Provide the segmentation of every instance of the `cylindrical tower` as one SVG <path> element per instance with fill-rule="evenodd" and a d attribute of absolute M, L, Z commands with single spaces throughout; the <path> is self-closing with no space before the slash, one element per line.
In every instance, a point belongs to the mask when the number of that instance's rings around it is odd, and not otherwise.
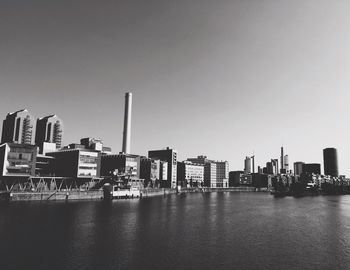
<path fill-rule="evenodd" d="M 245 174 L 250 174 L 251 172 L 251 159 L 250 157 L 246 157 L 245 159 L 244 166 L 245 164 L 244 169 Z"/>
<path fill-rule="evenodd" d="M 327 148 L 323 150 L 324 166 L 324 171 L 325 175 L 329 175 L 334 177 L 338 177 L 339 175 L 338 169 L 338 165 L 337 150 L 334 148 Z"/>
<path fill-rule="evenodd" d="M 132 103 L 132 93 L 129 92 L 125 94 L 125 107 L 124 122 L 123 139 L 122 152 L 129 155 L 130 151 L 131 129 L 131 123 Z"/>

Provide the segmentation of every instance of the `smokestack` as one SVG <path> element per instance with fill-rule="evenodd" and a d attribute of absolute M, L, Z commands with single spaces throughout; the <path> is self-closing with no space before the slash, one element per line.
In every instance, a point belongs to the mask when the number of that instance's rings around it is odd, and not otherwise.
<path fill-rule="evenodd" d="M 131 128 L 131 122 L 132 102 L 132 93 L 129 92 L 125 94 L 125 107 L 124 122 L 123 139 L 122 152 L 126 154 L 129 154 L 130 152 L 130 148 Z"/>

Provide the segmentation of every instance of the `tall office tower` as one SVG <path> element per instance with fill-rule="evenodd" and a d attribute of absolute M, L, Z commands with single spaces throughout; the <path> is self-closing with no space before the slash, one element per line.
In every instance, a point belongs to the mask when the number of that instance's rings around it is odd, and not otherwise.
<path fill-rule="evenodd" d="M 273 168 L 273 174 L 275 175 L 279 174 L 278 159 L 271 159 L 271 161 Z"/>
<path fill-rule="evenodd" d="M 296 176 L 300 176 L 303 171 L 303 165 L 306 163 L 302 162 L 298 161 L 300 162 L 295 162 L 294 165 L 294 175 Z"/>
<path fill-rule="evenodd" d="M 44 142 L 50 143 L 54 143 L 56 145 L 56 149 L 60 149 L 62 145 L 63 125 L 63 124 L 60 118 L 59 118 L 55 115 L 50 115 L 37 119 L 36 126 L 35 144 L 41 148 L 42 147 Z"/>
<path fill-rule="evenodd" d="M 281 153 L 280 162 L 281 168 L 279 169 L 283 170 L 284 168 L 284 150 L 282 145 L 281 149 Z"/>
<path fill-rule="evenodd" d="M 28 110 L 24 109 L 12 113 L 8 113 L 5 120 L 3 122 L 2 136 L 1 143 L 10 143 L 29 144 L 33 144 L 33 137 L 34 121 L 34 117 L 28 113 Z"/>
<path fill-rule="evenodd" d="M 323 150 L 324 168 L 324 173 L 325 175 L 329 175 L 334 177 L 338 177 L 339 175 L 338 169 L 338 165 L 337 150 L 334 148 L 327 148 Z"/>
<path fill-rule="evenodd" d="M 289 159 L 288 155 L 285 155 L 284 158 L 284 168 L 287 173 L 288 173 L 289 169 Z"/>
<path fill-rule="evenodd" d="M 251 158 L 247 156 L 245 159 L 244 164 L 244 173 L 247 174 L 251 173 Z"/>
<path fill-rule="evenodd" d="M 168 173 L 167 178 L 160 183 L 161 187 L 168 188 L 172 188 L 176 187 L 177 181 L 177 151 L 168 147 L 166 149 L 158 150 L 153 150 L 148 152 L 148 157 L 150 158 L 159 159 L 159 160 L 167 162 L 168 166 L 167 171 Z"/>
<path fill-rule="evenodd" d="M 122 152 L 126 154 L 130 154 L 130 150 L 131 130 L 131 123 L 132 103 L 132 93 L 129 92 L 125 94 L 125 105 L 124 122 L 123 139 Z"/>

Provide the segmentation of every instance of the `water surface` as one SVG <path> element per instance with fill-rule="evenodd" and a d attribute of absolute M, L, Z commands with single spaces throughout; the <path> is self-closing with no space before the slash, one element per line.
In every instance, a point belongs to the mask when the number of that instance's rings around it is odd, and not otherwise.
<path fill-rule="evenodd" d="M 279 269 L 350 269 L 350 196 L 325 196 L 294 198 L 290 197 L 277 199 L 265 193 L 226 193 L 185 194 L 134 200 L 123 200 L 107 203 L 100 201 L 84 202 L 12 203 L 8 206 L 0 206 L 0 269 Z"/>

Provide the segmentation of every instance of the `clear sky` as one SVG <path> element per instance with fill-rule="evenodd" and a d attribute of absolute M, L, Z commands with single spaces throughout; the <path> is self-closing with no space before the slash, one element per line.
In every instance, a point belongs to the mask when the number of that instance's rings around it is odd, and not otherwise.
<path fill-rule="evenodd" d="M 133 92 L 132 153 L 146 155 L 148 150 L 169 146 L 178 150 L 181 159 L 203 154 L 213 159 L 230 161 L 230 170 L 242 169 L 244 157 L 255 152 L 257 165 L 264 165 L 270 158 L 278 158 L 282 143 L 291 163 L 295 161 L 316 162 L 322 163 L 322 149 L 326 147 L 338 147 L 340 173 L 350 175 L 350 146 L 349 142 L 350 120 L 350 34 L 350 2 L 346 0 L 292 0 L 235 0 L 130 0 L 120 1 L 62 0 L 56 1 L 0 0 L 0 117 L 4 119 L 8 112 L 26 107 L 35 117 L 56 113 L 65 123 L 64 144 L 78 142 L 81 137 L 99 137 L 116 152 L 121 152 L 124 103 L 124 92 Z"/>

